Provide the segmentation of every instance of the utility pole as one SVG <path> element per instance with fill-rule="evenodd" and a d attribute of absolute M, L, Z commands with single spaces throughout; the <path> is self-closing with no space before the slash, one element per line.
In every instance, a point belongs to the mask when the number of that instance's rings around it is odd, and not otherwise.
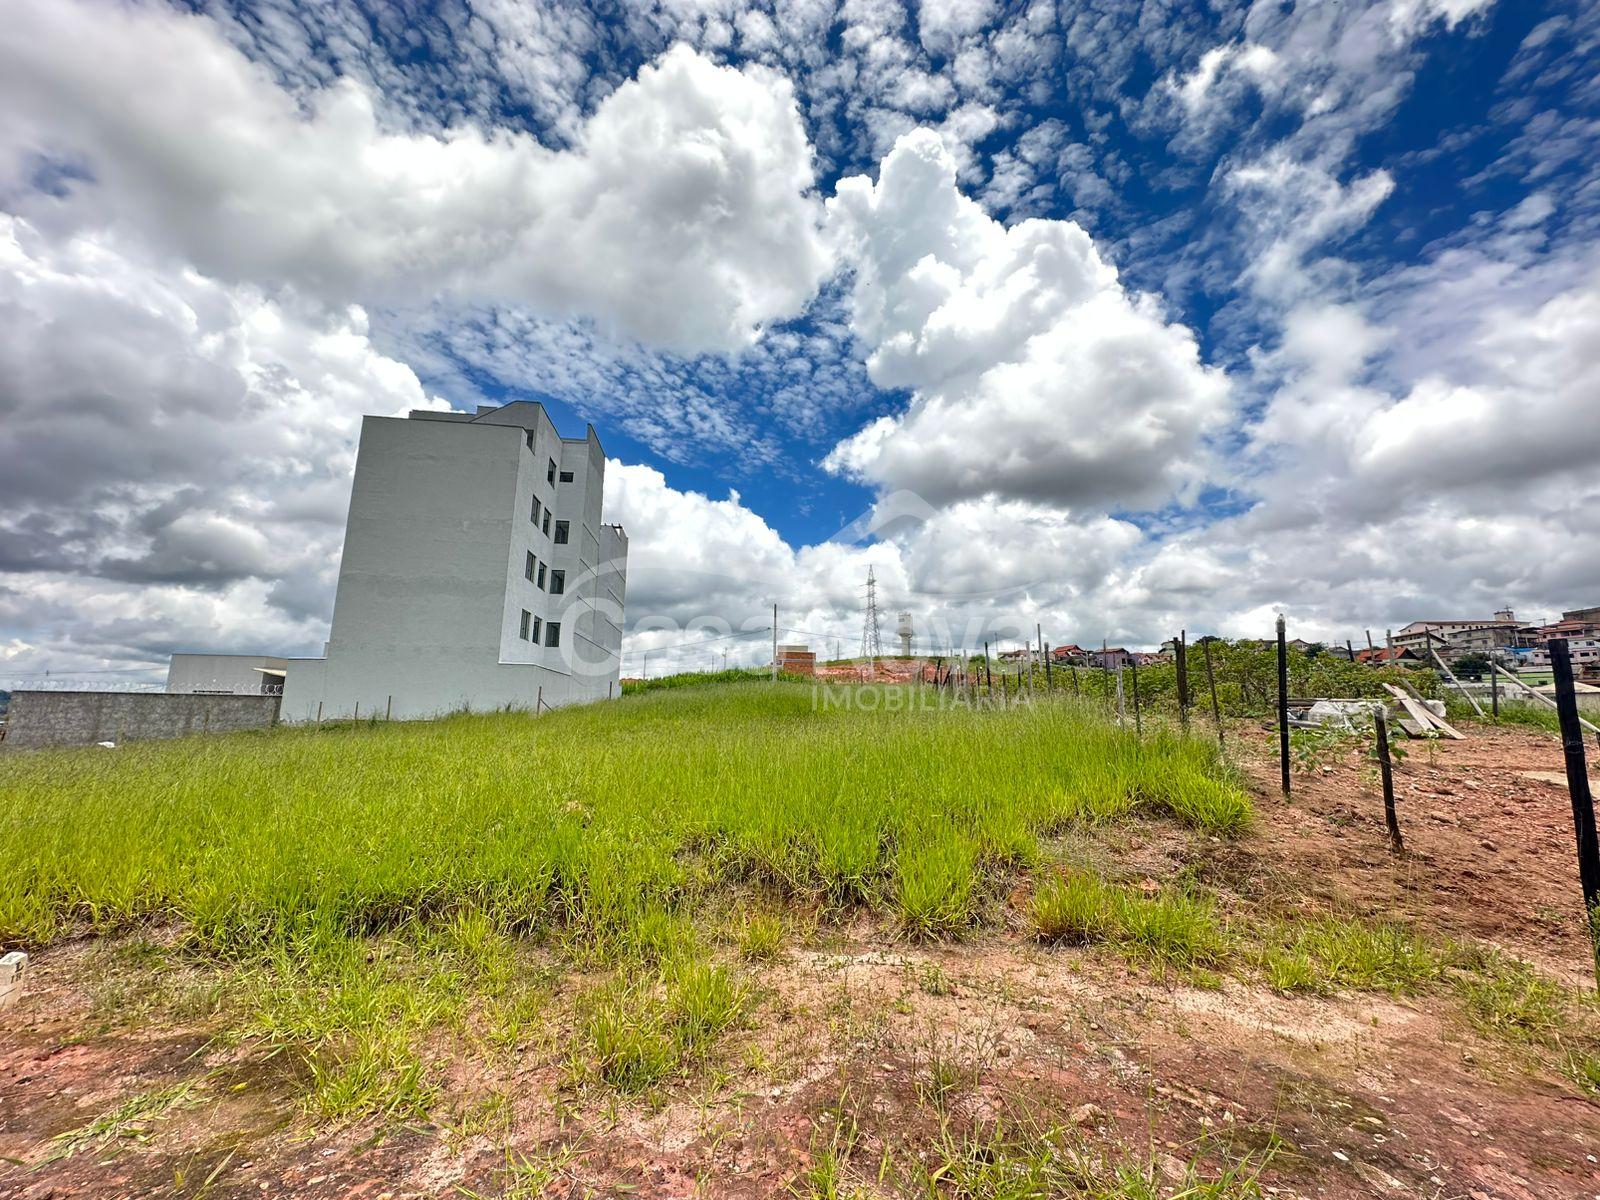
<path fill-rule="evenodd" d="M 773 610 L 772 647 L 772 682 L 776 683 L 778 676 L 778 606 L 774 603 Z"/>

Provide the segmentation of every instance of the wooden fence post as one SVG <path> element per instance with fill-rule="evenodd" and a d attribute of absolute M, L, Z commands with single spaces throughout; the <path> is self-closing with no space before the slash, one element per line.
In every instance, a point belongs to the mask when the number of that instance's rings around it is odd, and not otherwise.
<path fill-rule="evenodd" d="M 1291 787 L 1288 711 L 1288 673 L 1285 617 L 1280 613 L 1276 621 L 1277 661 L 1279 748 L 1281 772 L 1281 790 L 1286 797 L 1290 795 Z"/>
<path fill-rule="evenodd" d="M 1203 640 L 1202 644 L 1204 656 L 1212 709 L 1219 742 L 1219 749 L 1225 750 L 1225 738 L 1214 674 L 1210 640 Z"/>
<path fill-rule="evenodd" d="M 989 644 L 986 640 L 984 643 L 984 669 L 986 690 L 989 694 L 991 699 L 993 690 L 992 679 L 992 675 L 990 669 L 990 659 Z"/>
<path fill-rule="evenodd" d="M 1403 853 L 1404 847 L 1397 819 L 1388 733 L 1386 709 L 1381 702 L 1374 713 L 1375 736 L 1385 808 L 1385 818 L 1391 841 L 1392 849 L 1397 853 Z"/>
<path fill-rule="evenodd" d="M 1188 730 L 1189 691 L 1188 684 L 1186 630 L 1181 630 L 1179 639 L 1175 640 L 1175 660 L 1180 724 L 1184 731 Z"/>
<path fill-rule="evenodd" d="M 1130 663 L 1132 698 L 1136 729 L 1136 736 L 1142 737 L 1142 727 L 1140 693 L 1139 691 L 1137 662 L 1130 657 Z"/>
<path fill-rule="evenodd" d="M 1600 842 L 1597 838 L 1593 801 L 1588 775 L 1582 727 L 1579 719 L 1569 645 L 1566 639 L 1553 639 L 1548 643 L 1576 838 L 1580 880 L 1595 959 L 1597 983 L 1600 983 Z"/>

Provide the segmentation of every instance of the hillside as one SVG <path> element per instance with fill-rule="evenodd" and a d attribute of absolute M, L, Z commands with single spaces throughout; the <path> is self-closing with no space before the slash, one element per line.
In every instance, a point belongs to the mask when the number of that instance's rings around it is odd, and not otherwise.
<path fill-rule="evenodd" d="M 1309 762 L 1291 804 L 1276 796 L 1266 735 L 1247 721 L 1230 725 L 1229 757 L 1152 712 L 1141 735 L 1065 695 L 989 712 L 924 706 L 913 691 L 824 689 L 749 680 L 654 689 L 586 709 L 338 727 L 0 758 L 0 838 L 14 850 L 0 887 L 0 940 L 34 951 L 29 990 L 0 1031 L 0 1187 L 15 1195 L 650 1196 L 946 1197 L 1455 1194 L 1561 1197 L 1596 1188 L 1600 1035 L 1557 789 L 1533 776 L 1560 768 L 1559 746 L 1542 730 L 1476 727 L 1470 740 L 1416 750 L 1400 771 L 1407 855 L 1387 850 L 1381 811 L 1356 754 Z"/>

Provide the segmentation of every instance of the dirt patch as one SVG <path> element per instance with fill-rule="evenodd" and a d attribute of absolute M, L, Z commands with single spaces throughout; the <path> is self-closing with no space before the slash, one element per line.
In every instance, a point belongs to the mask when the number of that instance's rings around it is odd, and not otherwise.
<path fill-rule="evenodd" d="M 1407 853 L 1396 857 L 1389 850 L 1380 791 L 1358 764 L 1346 763 L 1293 778 L 1291 798 L 1281 796 L 1273 738 L 1252 729 L 1237 748 L 1251 780 L 1260 819 L 1260 838 L 1242 846 L 1250 870 L 1271 874 L 1289 892 L 1303 890 L 1310 902 L 1332 900 L 1371 916 L 1405 920 L 1431 929 L 1489 940 L 1574 980 L 1594 981 L 1577 876 L 1574 834 L 1559 742 L 1553 736 L 1516 727 L 1487 727 L 1468 723 L 1464 742 L 1411 743 L 1407 761 L 1395 771 L 1397 808 Z"/>

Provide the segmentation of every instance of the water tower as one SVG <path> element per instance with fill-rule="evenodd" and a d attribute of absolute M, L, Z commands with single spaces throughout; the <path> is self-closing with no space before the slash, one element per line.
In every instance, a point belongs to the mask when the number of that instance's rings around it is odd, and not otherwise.
<path fill-rule="evenodd" d="M 900 642 L 900 654 L 905 657 L 911 657 L 914 637 L 911 612 L 900 612 L 896 632 Z"/>

